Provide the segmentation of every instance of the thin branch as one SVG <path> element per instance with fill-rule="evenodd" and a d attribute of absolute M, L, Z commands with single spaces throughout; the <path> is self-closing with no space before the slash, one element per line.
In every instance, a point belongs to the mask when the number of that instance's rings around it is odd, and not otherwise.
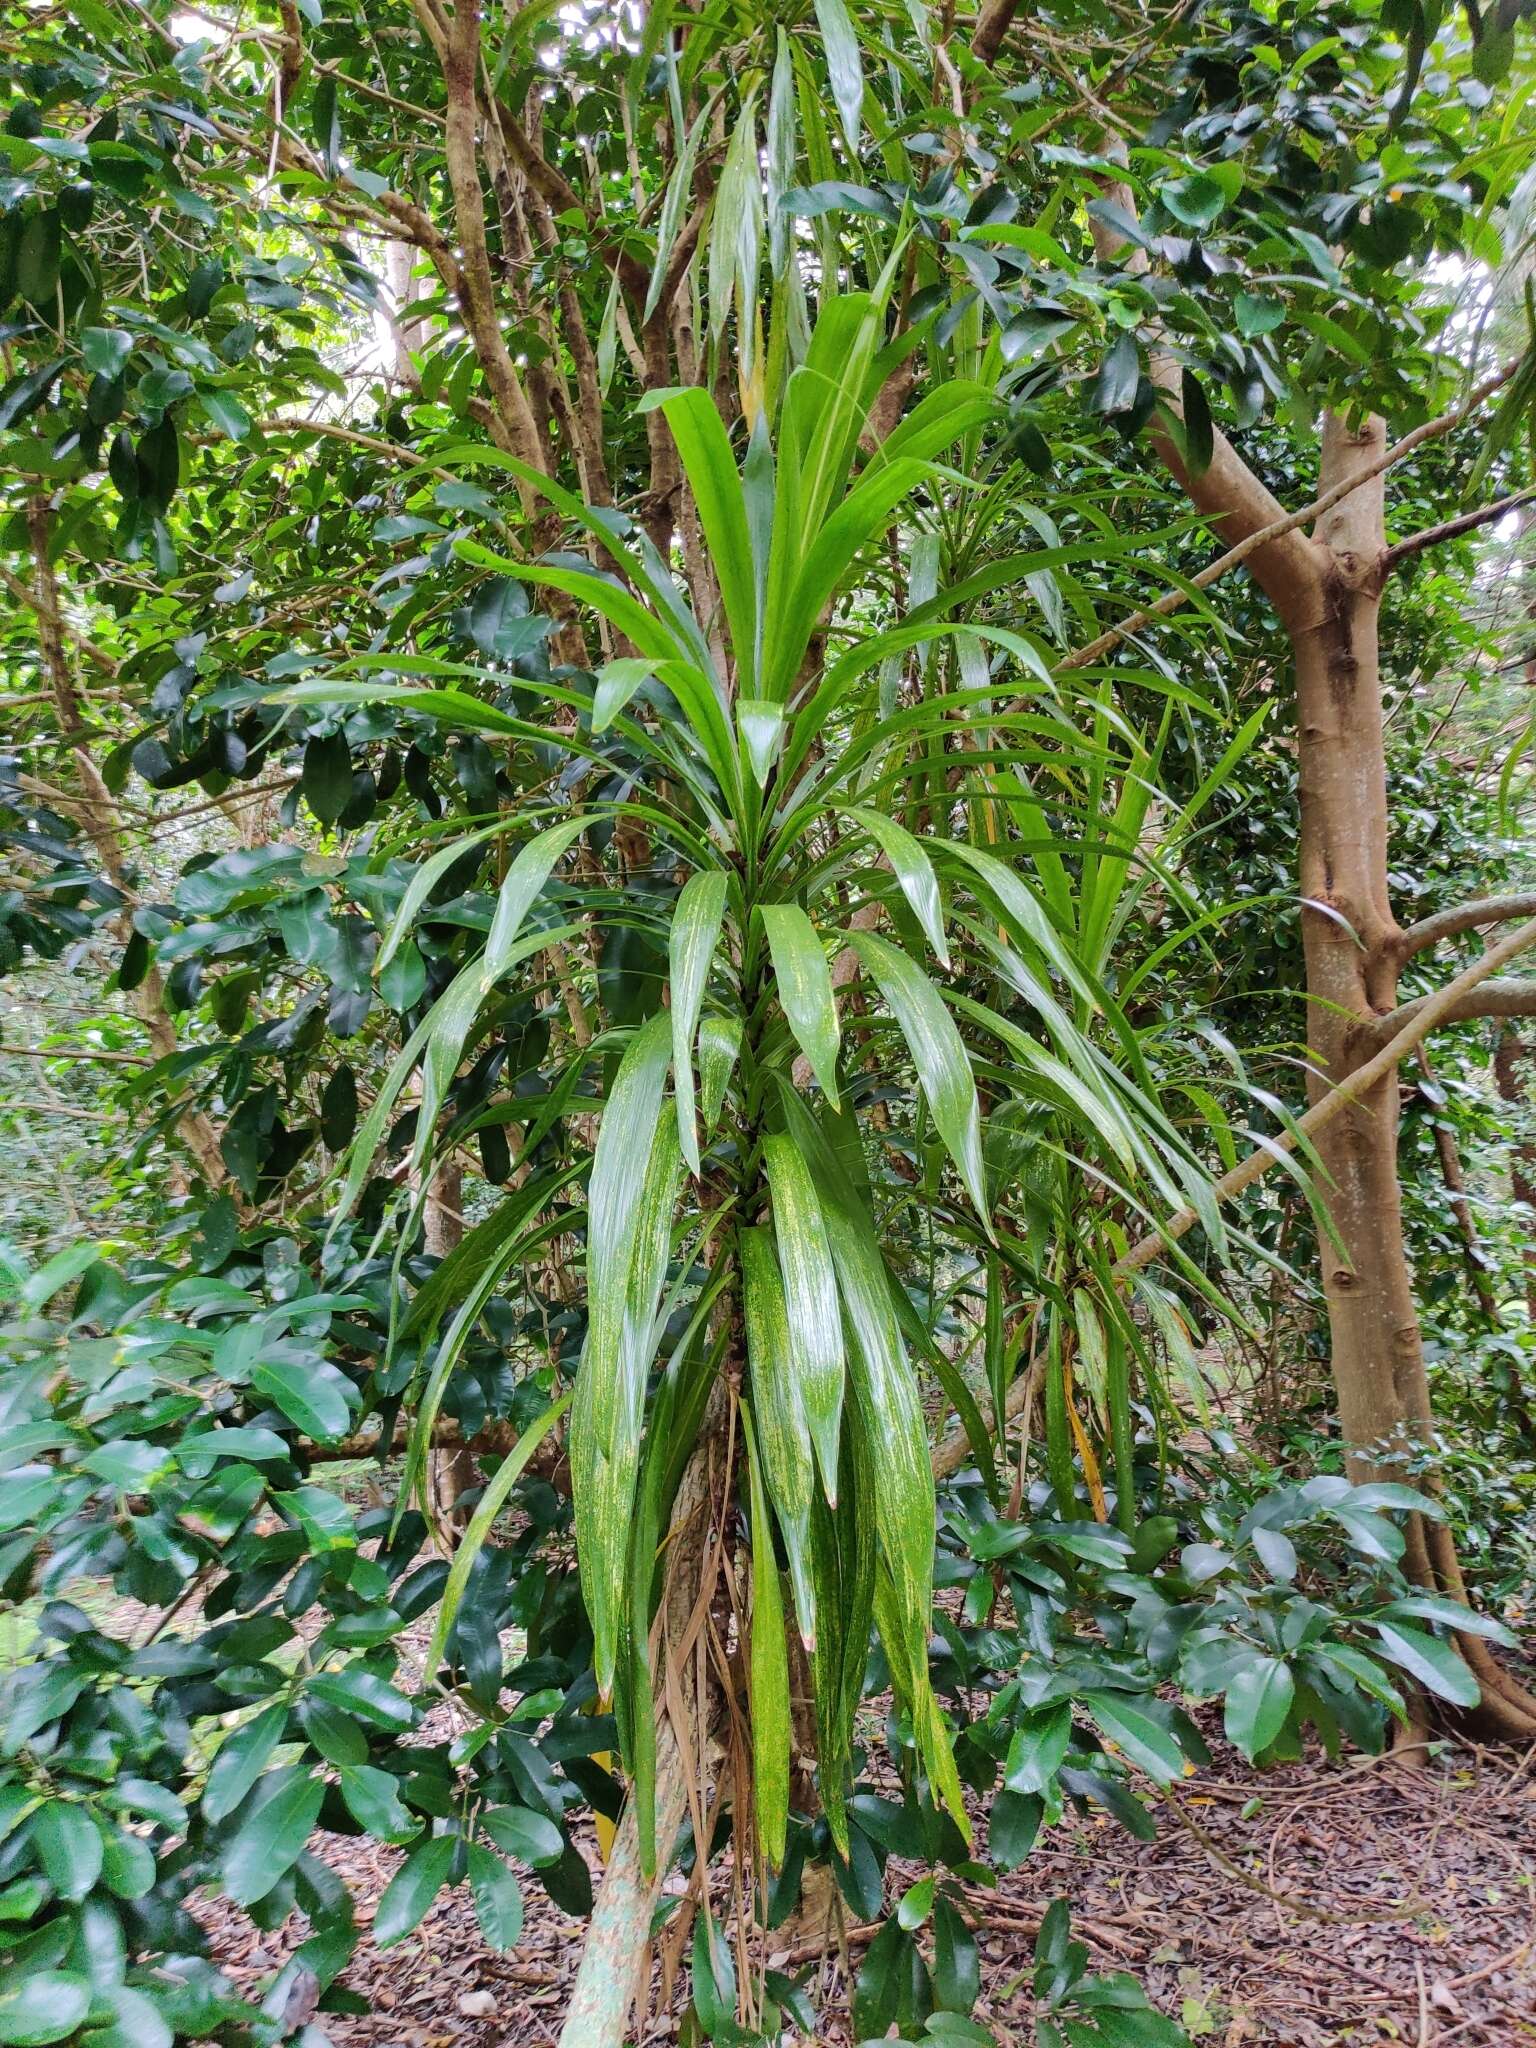
<path fill-rule="evenodd" d="M 1215 1202 L 1224 1203 L 1258 1181 L 1281 1157 L 1294 1153 L 1301 1138 L 1310 1138 L 1387 1077 L 1439 1024 L 1457 1020 L 1503 966 L 1536 944 L 1535 917 L 1495 945 L 1442 989 L 1395 1012 L 1381 1023 L 1392 1027 L 1392 1035 L 1373 1055 L 1309 1108 L 1291 1127 L 1274 1135 L 1211 1185 Z M 1154 1263 L 1158 1256 L 1202 1221 L 1200 1213 L 1186 1205 L 1140 1239 L 1110 1270 L 1113 1282 L 1122 1282 Z M 933 1451 L 934 1472 L 943 1477 L 963 1463 L 969 1440 L 963 1425 L 957 1424 Z M 1027 1376 L 1021 1375 L 1009 1391 L 1006 1414 L 1012 1420 L 1024 1404 Z M 1529 1008 L 1516 1012 L 1473 1011 L 1477 1014 L 1536 1014 L 1536 981 L 1498 985 L 1528 991 Z"/>
<path fill-rule="evenodd" d="M 413 1433 L 409 1426 L 399 1426 L 386 1441 L 378 1431 L 366 1431 L 329 1443 L 313 1443 L 305 1452 L 311 1463 L 332 1463 L 387 1459 L 405 1454 Z M 467 1436 L 454 1418 L 439 1418 L 429 1439 L 432 1450 L 467 1450 L 494 1455 L 505 1455 L 515 1447 L 520 1432 L 508 1422 L 494 1421 Z M 565 1443 L 554 1435 L 541 1444 L 526 1468 L 528 1472 L 553 1483 L 557 1490 L 569 1491 L 569 1470 Z"/>
<path fill-rule="evenodd" d="M 1400 957 L 1407 958 L 1444 940 L 1485 925 L 1536 916 L 1536 891 L 1527 891 L 1469 901 L 1443 910 L 1404 928 L 1396 944 Z"/>
<path fill-rule="evenodd" d="M 638 304 L 643 304 L 650 285 L 651 272 L 599 223 L 593 221 L 581 196 L 558 168 L 549 162 L 525 130 L 512 108 L 498 96 L 489 96 L 489 105 L 508 153 L 552 213 L 574 212 L 581 219 L 585 232 L 609 267 L 617 270 L 624 288 Z"/>
<path fill-rule="evenodd" d="M 0 1114 L 8 1115 L 14 1112 L 25 1112 L 53 1116 L 101 1121 L 109 1121 L 113 1113 L 102 1109 L 70 1103 L 51 1104 L 26 1098 L 8 1097 L 0 1107 Z"/>
<path fill-rule="evenodd" d="M 1520 926 L 1441 989 L 1381 1021 L 1395 1027 L 1380 1049 L 1311 1107 L 1291 1129 L 1278 1134 L 1218 1180 L 1212 1190 L 1217 1201 L 1226 1201 L 1260 1178 L 1281 1154 L 1295 1151 L 1299 1136 L 1311 1137 L 1382 1080 L 1439 1024 L 1455 1020 L 1461 1007 L 1507 963 L 1536 944 L 1536 918 Z M 1138 1242 L 1112 1269 L 1115 1279 L 1125 1278 L 1152 1263 L 1163 1246 L 1185 1235 L 1199 1219 L 1194 1209 L 1184 1208 Z M 1536 983 L 1516 985 L 1530 988 L 1536 994 Z"/>
<path fill-rule="evenodd" d="M 334 80 L 349 91 L 407 115 L 425 126 L 443 126 L 443 112 L 400 99 L 388 92 L 370 84 L 338 65 L 310 58 L 314 71 Z"/>
<path fill-rule="evenodd" d="M 1481 1019 L 1536 1016 L 1536 979 L 1503 978 L 1484 981 L 1479 987 L 1462 992 L 1450 1008 L 1436 1012 L 1435 1023 L 1473 1022 Z M 1356 1042 L 1364 1047 L 1384 1042 L 1417 1019 L 1428 1004 L 1438 1002 L 1445 990 L 1416 998 L 1357 1030 Z"/>
<path fill-rule="evenodd" d="M 1465 534 L 1494 521 L 1536 498 L 1536 488 L 1527 488 L 1488 505 L 1421 531 L 1389 546 L 1382 562 L 1383 572 L 1389 572 L 1430 547 Z"/>
<path fill-rule="evenodd" d="M 0 1042 L 0 1060 L 12 1057 L 28 1057 L 49 1061 L 57 1059 L 130 1064 L 141 1066 L 153 1064 L 146 1056 L 111 1049 L 53 1048 L 21 1046 Z"/>
<path fill-rule="evenodd" d="M 1436 1115 L 1430 1119 L 1447 1199 L 1462 1236 L 1469 1283 L 1489 1324 L 1497 1327 L 1501 1320 L 1471 1201 L 1467 1191 L 1465 1174 L 1453 1127 L 1444 1117 Z M 1427 1051 L 1421 1043 L 1414 1053 L 1423 1084 L 1421 1097 L 1430 1108 L 1443 1101 Z"/>
<path fill-rule="evenodd" d="M 45 624 L 70 642 L 109 678 L 117 679 L 120 664 L 78 629 L 59 611 L 46 609 L 47 600 L 38 592 L 31 589 L 0 564 L 0 582 L 13 597 L 29 606 Z"/>

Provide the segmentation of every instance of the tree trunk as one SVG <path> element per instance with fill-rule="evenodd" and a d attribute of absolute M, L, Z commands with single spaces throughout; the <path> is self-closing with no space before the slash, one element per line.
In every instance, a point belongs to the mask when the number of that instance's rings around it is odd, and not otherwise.
<path fill-rule="evenodd" d="M 661 1680 L 669 1659 L 686 1668 L 694 1659 L 688 1643 L 702 1593 L 704 1565 L 712 1540 L 716 1455 L 726 1406 L 718 1386 L 672 1507 L 667 1544 L 668 1568 L 658 1627 L 652 1632 L 652 1654 L 657 1673 L 655 1772 L 655 1870 L 649 1878 L 642 1870 L 638 1821 L 633 1797 L 625 1804 L 585 1938 L 558 2048 L 620 2048 L 628 2040 L 629 2012 L 648 1985 L 651 1919 L 670 1863 L 673 1845 L 689 1804 L 690 1782 L 698 1779 L 712 1730 L 692 1717 L 687 1678 L 668 1689 Z M 683 1705 L 685 1726 L 675 1726 L 668 1700 Z"/>
<path fill-rule="evenodd" d="M 1287 621 L 1295 651 L 1301 812 L 1300 873 L 1313 1100 L 1348 1076 L 1364 1057 L 1356 1027 L 1396 1007 L 1398 929 L 1387 898 L 1387 800 L 1378 654 L 1379 559 L 1384 549 L 1383 487 L 1379 478 L 1343 499 L 1319 525 L 1319 573 L 1300 617 Z M 1324 1241 L 1321 1250 L 1341 1425 L 1356 1477 L 1384 1477 L 1416 1443 L 1429 1417 L 1417 1311 L 1404 1247 L 1397 1165 L 1398 1081 L 1386 1078 L 1332 1123 L 1317 1143 L 1328 1181 L 1322 1192 L 1343 1249 Z M 1385 440 L 1381 422 L 1372 419 L 1357 434 L 1330 416 L 1325 429 L 1321 487 L 1369 460 Z"/>
<path fill-rule="evenodd" d="M 1388 810 L 1377 626 L 1385 546 L 1383 481 L 1378 476 L 1345 497 L 1318 523 L 1316 573 L 1301 591 L 1276 593 L 1295 653 L 1301 802 L 1300 873 L 1314 1101 L 1364 1063 L 1371 1050 L 1363 1027 L 1395 1008 L 1401 936 L 1388 899 Z M 1403 1477 L 1403 1462 L 1432 1442 L 1432 1416 L 1419 1319 L 1403 1232 L 1398 1163 L 1399 1082 L 1392 1074 L 1368 1090 L 1320 1133 L 1321 1196 L 1340 1242 L 1320 1244 L 1335 1386 L 1349 1469 L 1356 1481 Z M 1480 1638 L 1462 1637 L 1459 1646 L 1483 1685 L 1485 1721 L 1504 1734 L 1536 1736 L 1536 1706 L 1504 1675 Z M 1447 1528 L 1414 1518 L 1405 1564 L 1415 1580 L 1461 1600 L 1466 1592 Z M 1331 414 L 1324 425 L 1322 490 L 1381 454 L 1385 427 L 1374 418 L 1356 430 Z"/>
<path fill-rule="evenodd" d="M 1536 1048 L 1511 1028 L 1500 1032 L 1493 1066 L 1501 1100 L 1515 1112 L 1519 1132 L 1509 1157 L 1512 1199 L 1526 1207 L 1530 1217 L 1522 1257 L 1528 1320 L 1536 1328 L 1536 1139 L 1529 1135 L 1533 1117 L 1532 1084 L 1522 1079 L 1522 1065 L 1536 1083 Z"/>

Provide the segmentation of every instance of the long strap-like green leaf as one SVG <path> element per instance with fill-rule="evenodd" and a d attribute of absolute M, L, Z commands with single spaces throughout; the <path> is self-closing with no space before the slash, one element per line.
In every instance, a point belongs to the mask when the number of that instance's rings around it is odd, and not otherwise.
<path fill-rule="evenodd" d="M 603 1118 L 588 1191 L 589 1328 L 577 1384 L 571 1452 L 579 1568 L 594 1635 L 594 1661 L 601 1693 L 611 1693 L 626 1596 L 635 1486 L 643 1421 L 645 1378 L 652 1354 L 655 1312 L 665 1274 L 680 1160 L 675 1120 L 662 1117 L 662 1096 L 671 1048 L 670 1020 L 662 1011 L 640 1028 L 623 1057 Z"/>
<path fill-rule="evenodd" d="M 805 911 L 798 905 L 786 903 L 760 906 L 780 1003 L 793 1034 L 830 1103 L 836 1108 L 838 1097 L 836 1069 L 840 1035 L 835 997 L 823 945 Z"/>
<path fill-rule="evenodd" d="M 808 1644 L 814 1643 L 816 1630 L 815 1593 L 807 1558 L 810 1505 L 815 1486 L 813 1459 L 798 1379 L 793 1370 L 783 1282 L 767 1230 L 749 1226 L 738 1233 L 748 1360 L 759 1443 L 769 1492 L 783 1534 L 801 1633 Z"/>
<path fill-rule="evenodd" d="M 743 1402 L 741 1412 L 747 1447 L 752 1548 L 752 1604 L 750 1622 L 749 1691 L 754 1772 L 753 1785 L 759 1838 L 768 1862 L 777 1869 L 784 1861 L 788 1817 L 791 1732 L 788 1660 L 784 1612 L 767 1498 L 749 1407 Z"/>
<path fill-rule="evenodd" d="M 840 1303 L 825 1223 L 813 1180 L 798 1147 L 786 1134 L 771 1134 L 763 1142 L 764 1164 L 772 1199 L 774 1236 L 786 1303 L 789 1353 L 784 1365 L 795 1380 L 829 1507 L 836 1507 L 845 1365 Z"/>
<path fill-rule="evenodd" d="M 870 933 L 851 933 L 850 940 L 862 964 L 876 982 L 904 1035 L 933 1118 L 989 1235 L 991 1231 L 985 1183 L 977 1090 L 965 1044 L 934 983 L 898 948 Z"/>
<path fill-rule="evenodd" d="M 673 1069 L 679 1136 L 684 1158 L 695 1177 L 702 1171 L 695 1111 L 694 1046 L 709 970 L 723 921 L 727 888 L 727 875 L 718 871 L 697 873 L 689 878 L 678 899 L 669 939 L 669 958 Z"/>

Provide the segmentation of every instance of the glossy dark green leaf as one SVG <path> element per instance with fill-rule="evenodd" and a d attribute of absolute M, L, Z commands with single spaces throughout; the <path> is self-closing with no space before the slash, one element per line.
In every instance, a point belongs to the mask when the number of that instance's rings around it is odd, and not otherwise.
<path fill-rule="evenodd" d="M 15 288 L 18 295 L 47 317 L 55 317 L 61 253 L 61 223 L 59 213 L 50 209 L 42 209 L 27 216 L 22 225 L 15 253 Z"/>
<path fill-rule="evenodd" d="M 1093 1691 L 1082 1700 L 1103 1734 L 1122 1751 L 1128 1760 L 1165 1787 L 1177 1781 L 1183 1776 L 1184 1756 L 1174 1738 L 1148 1714 L 1131 1705 L 1124 1695 Z"/>
<path fill-rule="evenodd" d="M 1281 1660 L 1255 1654 L 1234 1676 L 1227 1690 L 1224 1721 L 1226 1735 L 1251 1761 L 1274 1741 L 1285 1726 L 1295 1697 L 1295 1682 L 1290 1666 Z"/>
<path fill-rule="evenodd" d="M 309 1692 L 329 1705 L 350 1713 L 370 1726 L 398 1733 L 412 1728 L 417 1715 L 409 1699 L 379 1675 L 358 1663 L 339 1671 L 327 1672 L 308 1681 Z"/>
<path fill-rule="evenodd" d="M 1069 1704 L 1060 1703 L 1035 1710 L 1025 1717 L 1011 1739 L 1004 1769 L 1004 1783 L 1009 1791 L 1019 1794 L 1043 1793 L 1050 1789 L 1069 1745 L 1072 1731 L 1072 1716 Z"/>
<path fill-rule="evenodd" d="M 280 1739 L 288 1716 L 287 1702 L 278 1702 L 262 1710 L 257 1716 L 225 1736 L 215 1756 L 203 1794 L 202 1810 L 208 1821 L 218 1823 L 236 1809 L 265 1770 Z"/>
<path fill-rule="evenodd" d="M 1207 227 L 1214 223 L 1226 206 L 1227 194 L 1221 183 L 1209 175 L 1198 173 L 1185 178 L 1172 180 L 1159 187 L 1158 199 L 1176 219 L 1188 226 L 1199 229 Z"/>
<path fill-rule="evenodd" d="M 1185 457 L 1190 476 L 1198 478 L 1209 468 L 1214 448 L 1214 428 L 1209 406 L 1203 387 L 1193 371 L 1186 367 L 1181 371 L 1181 411 L 1185 434 Z"/>
<path fill-rule="evenodd" d="M 324 1795 L 324 1785 L 300 1767 L 296 1766 L 271 1774 L 264 1793 L 222 1852 L 223 1883 L 230 1897 L 241 1905 L 253 1905 L 271 1891 L 298 1858 L 315 1827 Z"/>
<path fill-rule="evenodd" d="M 92 1889 L 101 1873 L 103 1861 L 103 1836 L 95 1819 L 85 1806 L 54 1797 L 44 1804 L 32 1822 L 33 1837 L 43 1867 L 60 1898 L 78 1902 Z"/>
<path fill-rule="evenodd" d="M 344 733 L 338 731 L 328 735 L 317 735 L 307 742 L 303 756 L 302 786 L 305 799 L 314 815 L 322 824 L 334 825 L 348 805 L 352 792 L 352 764 L 350 750 Z"/>
<path fill-rule="evenodd" d="M 527 1808 L 506 1805 L 483 1809 L 479 1817 L 480 1827 L 504 1853 L 537 1868 L 544 1868 L 558 1861 L 565 1849 L 565 1842 L 560 1830 L 550 1819 Z"/>
<path fill-rule="evenodd" d="M 523 1926 L 523 1901 L 521 1889 L 514 1875 L 494 1854 L 477 1843 L 470 1842 L 466 1849 L 469 1883 L 477 1919 L 487 1944 L 494 1951 L 504 1953 L 516 1947 Z"/>
<path fill-rule="evenodd" d="M 260 1363 L 252 1374 L 252 1386 L 275 1403 L 290 1420 L 307 1435 L 327 1444 L 345 1437 L 351 1425 L 351 1411 L 346 1398 L 347 1381 L 330 1363 L 277 1357 Z"/>
<path fill-rule="evenodd" d="M 425 1838 L 411 1849 L 380 1897 L 373 1921 L 373 1935 L 376 1946 L 382 1950 L 392 1947 L 413 1931 L 426 1914 L 448 1877 L 456 1846 L 456 1837 L 447 1835 Z"/>
<path fill-rule="evenodd" d="M 1478 1681 L 1453 1646 L 1438 1637 L 1400 1622 L 1377 1621 L 1373 1624 L 1380 1639 L 1382 1653 L 1407 1672 L 1429 1692 L 1458 1706 L 1475 1707 L 1481 1695 Z"/>
<path fill-rule="evenodd" d="M 934 1991 L 939 2004 L 952 2012 L 969 2014 L 980 1994 L 980 1962 L 978 1945 L 970 1928 L 957 1907 L 949 1897 L 941 1897 L 936 1904 L 934 1915 L 935 1958 L 933 1972 Z"/>
<path fill-rule="evenodd" d="M 370 1765 L 346 1765 L 340 1770 L 338 1780 L 343 1798 L 354 1817 L 367 1833 L 379 1840 L 392 1843 L 406 1842 L 419 1832 L 422 1822 L 403 1806 L 400 1796 L 400 1781 L 390 1773 Z"/>
<path fill-rule="evenodd" d="M 1111 343 L 1102 361 L 1093 392 L 1093 404 L 1100 413 L 1116 414 L 1128 411 L 1136 401 L 1140 378 L 1140 359 L 1135 337 L 1129 333 L 1121 333 Z"/>
<path fill-rule="evenodd" d="M 15 2044 L 15 2048 L 37 2048 L 75 2036 L 90 2007 L 92 1996 L 90 1983 L 83 1975 L 59 1970 L 42 1970 L 14 1978 L 0 1993 L 0 2043 Z"/>

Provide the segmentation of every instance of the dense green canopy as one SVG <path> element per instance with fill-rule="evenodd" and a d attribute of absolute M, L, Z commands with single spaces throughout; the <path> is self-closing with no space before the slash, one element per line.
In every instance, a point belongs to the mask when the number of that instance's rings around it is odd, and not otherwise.
<path fill-rule="evenodd" d="M 573 1915 L 594 1911 L 591 1818 L 623 1819 L 565 2038 L 617 2044 L 659 1881 L 677 1858 L 698 1882 L 665 1904 L 705 2036 L 752 2042 L 818 2023 L 761 1938 L 827 1866 L 854 1920 L 888 1917 L 856 1980 L 850 2038 L 987 2039 L 960 1879 L 1015 1867 L 1070 1805 L 1148 1832 L 1147 1793 L 1210 1761 L 1192 1704 L 1212 1699 L 1249 1760 L 1294 1756 L 1306 1733 L 1371 1749 L 1428 1705 L 1536 1724 L 1503 1664 L 1529 1540 L 1531 1341 L 1517 1211 L 1480 1227 L 1449 1176 L 1458 1134 L 1497 1178 L 1525 1127 L 1490 1089 L 1491 1018 L 1532 1015 L 1526 803 L 1532 567 L 1519 568 L 1536 389 L 1530 5 L 1177 5 L 726 4 L 188 6 L 5 6 L 0 191 L 1 1126 L 34 1155 L 5 1215 L 0 1588 L 27 1630 L 0 1727 L 0 2042 L 276 2041 L 357 2006 L 359 1925 L 325 1838 L 361 1832 L 405 1849 L 368 1937 L 387 1948 L 462 1883 L 492 1947 L 515 1948 L 530 1880 Z M 1130 1981 L 1093 1977 L 1053 1911 L 1034 1978 L 1042 2044 L 1181 2039 Z M 258 2010 L 219 1973 L 197 1916 L 210 1886 L 267 1929 L 308 1924 Z M 1358 1318 L 1378 1240 L 1396 1391 Z M 932 1867 L 897 1909 L 881 1888 L 888 1855 Z M 1352 1146 L 1389 1193 L 1351 1211 Z"/>

